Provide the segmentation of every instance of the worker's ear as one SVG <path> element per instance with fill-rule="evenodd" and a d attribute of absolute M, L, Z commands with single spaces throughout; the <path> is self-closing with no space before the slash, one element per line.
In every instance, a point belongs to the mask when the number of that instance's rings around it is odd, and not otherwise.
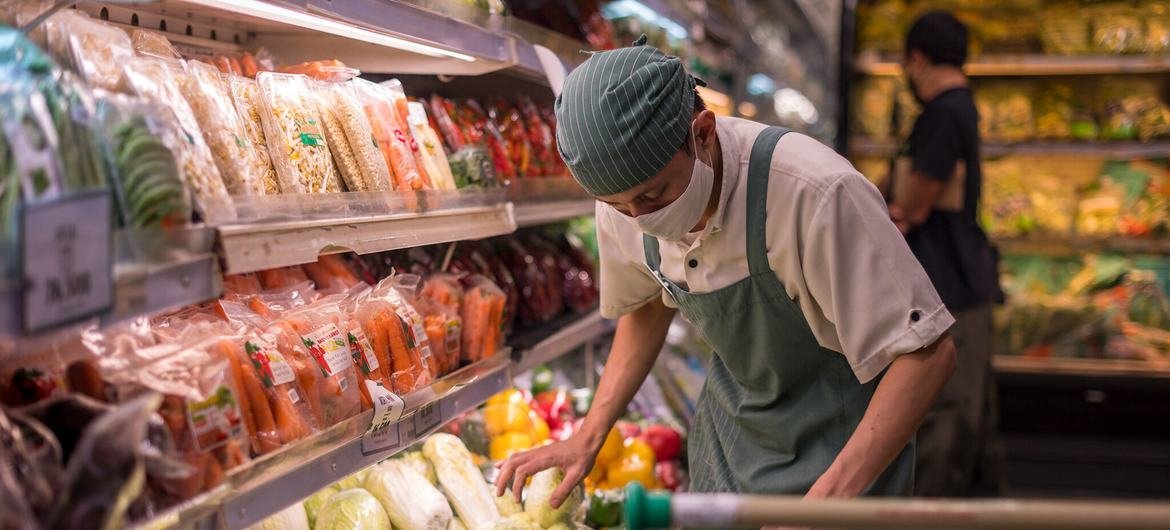
<path fill-rule="evenodd" d="M 693 131 L 695 135 L 696 144 L 699 151 L 697 155 L 703 162 L 712 167 L 716 148 L 716 125 L 715 114 L 710 110 L 704 110 L 696 115 Z"/>

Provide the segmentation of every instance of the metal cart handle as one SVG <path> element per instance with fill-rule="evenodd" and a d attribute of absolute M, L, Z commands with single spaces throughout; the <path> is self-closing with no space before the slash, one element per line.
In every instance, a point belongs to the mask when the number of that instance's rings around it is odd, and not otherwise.
<path fill-rule="evenodd" d="M 640 484 L 634 483 L 626 488 L 624 521 L 629 530 L 678 527 L 744 527 L 785 526 L 841 528 L 958 528 L 1075 530 L 1096 529 L 1170 529 L 1170 502 L 1124 501 L 1066 501 L 910 499 L 878 498 L 805 500 L 797 496 L 671 493 L 646 492 Z"/>

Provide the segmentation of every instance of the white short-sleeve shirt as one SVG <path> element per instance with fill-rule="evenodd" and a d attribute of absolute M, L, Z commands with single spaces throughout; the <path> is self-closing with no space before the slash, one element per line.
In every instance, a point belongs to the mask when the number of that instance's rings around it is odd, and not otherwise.
<path fill-rule="evenodd" d="M 767 201 L 767 253 L 769 264 L 790 297 L 798 304 L 820 346 L 844 354 L 859 381 L 865 383 L 880 374 L 897 356 L 922 349 L 937 340 L 955 322 L 892 221 L 880 192 L 847 161 L 822 143 L 802 134 L 788 133 L 780 139 L 772 158 Z M 722 152 L 723 176 L 718 208 L 704 230 L 678 242 L 660 241 L 661 271 L 667 278 L 694 293 L 704 293 L 726 287 L 748 276 L 746 249 L 746 179 L 751 147 L 765 125 L 737 118 L 716 118 L 716 129 Z M 600 257 L 601 314 L 612 319 L 637 309 L 659 295 L 666 305 L 675 307 L 673 300 L 651 276 L 645 264 L 642 234 L 630 218 L 599 201 L 596 212 Z"/>

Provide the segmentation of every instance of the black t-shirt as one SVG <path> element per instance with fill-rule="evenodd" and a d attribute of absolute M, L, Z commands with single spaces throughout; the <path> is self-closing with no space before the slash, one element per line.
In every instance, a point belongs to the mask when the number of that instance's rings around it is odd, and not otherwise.
<path fill-rule="evenodd" d="M 979 149 L 978 115 L 970 90 L 964 87 L 948 90 L 929 101 L 916 121 L 904 151 L 912 159 L 912 169 L 924 175 L 945 182 L 952 178 L 958 161 L 965 161 L 966 175 L 963 209 L 958 212 L 933 211 L 924 223 L 906 236 L 909 245 L 931 279 L 943 302 L 953 311 L 960 311 L 1000 298 L 997 274 L 997 256 L 977 220 L 982 183 Z"/>

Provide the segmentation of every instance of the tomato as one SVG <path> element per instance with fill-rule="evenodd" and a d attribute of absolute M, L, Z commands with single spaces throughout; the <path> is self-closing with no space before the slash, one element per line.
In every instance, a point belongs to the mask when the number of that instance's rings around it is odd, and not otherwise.
<path fill-rule="evenodd" d="M 662 425 L 651 425 L 644 430 L 640 436 L 653 450 L 658 461 L 663 461 L 672 460 L 678 457 L 681 452 L 682 446 L 682 437 L 675 429 Z"/>

